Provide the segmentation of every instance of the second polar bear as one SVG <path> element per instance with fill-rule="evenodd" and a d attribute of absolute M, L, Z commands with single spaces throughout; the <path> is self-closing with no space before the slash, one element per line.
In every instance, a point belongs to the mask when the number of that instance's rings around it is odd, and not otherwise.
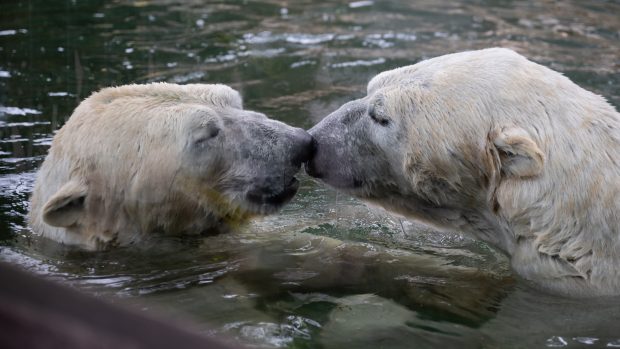
<path fill-rule="evenodd" d="M 605 99 L 581 88 L 560 74 L 533 62 L 508 49 L 493 48 L 446 55 L 379 74 L 369 82 L 366 97 L 345 104 L 310 130 L 317 143 L 316 156 L 306 165 L 307 172 L 336 188 L 396 212 L 445 229 L 454 229 L 471 233 L 509 254 L 514 271 L 548 289 L 573 296 L 620 295 L 620 115 Z"/>
<path fill-rule="evenodd" d="M 146 234 L 157 231 L 173 234 L 189 234 L 227 230 L 253 216 L 271 213 L 291 199 L 297 191 L 298 183 L 294 176 L 311 152 L 312 139 L 305 131 L 268 118 L 263 114 L 243 109 L 241 97 L 236 91 L 225 85 L 152 83 L 144 85 L 130 85 L 103 89 L 84 100 L 54 138 L 48 155 L 38 173 L 31 201 L 30 225 L 35 232 L 64 243 L 95 249 L 113 245 L 126 245 L 137 241 Z"/>

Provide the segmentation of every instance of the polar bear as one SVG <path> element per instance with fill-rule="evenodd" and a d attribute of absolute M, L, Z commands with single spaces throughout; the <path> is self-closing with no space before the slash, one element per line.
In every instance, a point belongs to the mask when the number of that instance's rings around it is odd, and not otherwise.
<path fill-rule="evenodd" d="M 520 275 L 549 290 L 573 296 L 620 295 L 620 115 L 605 99 L 581 88 L 559 73 L 537 64 L 508 49 L 492 48 L 442 56 L 381 73 L 369 82 L 366 97 L 347 103 L 324 119 L 309 131 L 316 141 L 315 156 L 306 166 L 307 173 L 338 189 L 408 217 L 423 221 L 441 229 L 454 229 L 470 233 L 504 251 L 510 258 L 513 269 Z"/>
<path fill-rule="evenodd" d="M 243 109 L 239 93 L 226 85 L 153 83 L 106 88 L 85 99 L 55 136 L 48 154 L 38 173 L 30 204 L 29 223 L 34 232 L 66 244 L 79 245 L 87 249 L 99 249 L 114 245 L 127 245 L 152 232 L 158 231 L 174 234 L 193 234 L 214 231 L 225 231 L 253 216 L 272 213 L 293 197 L 299 185 L 294 176 L 311 154 L 312 139 L 305 131 L 268 118 L 263 114 Z"/>

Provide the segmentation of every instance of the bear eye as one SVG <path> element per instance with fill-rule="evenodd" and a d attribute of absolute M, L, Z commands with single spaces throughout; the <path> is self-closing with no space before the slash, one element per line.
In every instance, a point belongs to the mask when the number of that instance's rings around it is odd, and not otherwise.
<path fill-rule="evenodd" d="M 390 122 L 389 118 L 386 117 L 383 109 L 382 105 L 377 105 L 380 103 L 374 103 L 370 105 L 368 110 L 368 114 L 373 121 L 378 124 L 382 126 L 388 126 Z"/>
<path fill-rule="evenodd" d="M 201 145 L 214 138 L 218 136 L 220 132 L 220 128 L 216 126 L 211 126 L 213 127 L 208 127 L 200 131 L 195 138 L 194 143 L 194 144 L 199 145 Z"/>
<path fill-rule="evenodd" d="M 217 127 L 211 129 L 209 134 L 209 138 L 214 138 L 219 135 L 220 131 L 221 130 Z"/>

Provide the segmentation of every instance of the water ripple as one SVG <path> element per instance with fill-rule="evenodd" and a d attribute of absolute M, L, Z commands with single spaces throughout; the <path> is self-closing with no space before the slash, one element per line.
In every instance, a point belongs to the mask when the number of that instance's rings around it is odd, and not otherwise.
<path fill-rule="evenodd" d="M 25 34 L 29 31 L 26 29 L 18 29 L 16 30 L 10 29 L 8 30 L 4 30 L 0 31 L 0 36 L 10 36 L 15 35 L 19 33 L 21 34 Z"/>
<path fill-rule="evenodd" d="M 378 59 L 370 60 L 360 60 L 350 61 L 332 64 L 331 67 L 334 68 L 357 67 L 358 66 L 370 66 L 374 65 L 383 64 L 386 62 L 385 58 L 376 58 Z"/>
<path fill-rule="evenodd" d="M 357 8 L 366 7 L 374 5 L 374 1 L 368 0 L 362 0 L 364 1 L 359 1 L 351 2 L 347 5 L 351 8 Z"/>
<path fill-rule="evenodd" d="M 29 108 L 9 107 L 0 106 L 0 115 L 18 115 L 37 114 L 41 114 L 41 111 Z"/>

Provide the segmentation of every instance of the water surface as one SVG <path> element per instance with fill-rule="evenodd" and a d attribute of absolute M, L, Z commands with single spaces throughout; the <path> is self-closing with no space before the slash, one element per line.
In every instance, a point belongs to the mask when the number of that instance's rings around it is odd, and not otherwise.
<path fill-rule="evenodd" d="M 378 72 L 454 51 L 498 46 L 509 47 L 570 77 L 581 86 L 604 96 L 618 108 L 620 104 L 620 5 L 615 1 L 374 1 L 237 1 L 215 2 L 158 0 L 154 1 L 64 1 L 18 0 L 0 6 L 0 259 L 114 302 L 119 302 L 170 318 L 190 319 L 201 332 L 235 338 L 239 343 L 255 347 L 327 348 L 546 347 L 620 347 L 620 303 L 619 299 L 575 300 L 540 293 L 512 274 L 504 257 L 486 245 L 455 233 L 440 233 L 369 207 L 326 188 L 302 174 L 302 191 L 281 214 L 254 222 L 235 234 L 196 238 L 154 237 L 140 246 L 95 253 L 72 250 L 31 236 L 23 221 L 36 169 L 41 163 L 55 131 L 62 126 L 80 100 L 102 87 L 136 82 L 225 83 L 241 91 L 247 109 L 255 109 L 293 125 L 308 128 L 344 102 L 364 95 L 366 82 Z"/>

